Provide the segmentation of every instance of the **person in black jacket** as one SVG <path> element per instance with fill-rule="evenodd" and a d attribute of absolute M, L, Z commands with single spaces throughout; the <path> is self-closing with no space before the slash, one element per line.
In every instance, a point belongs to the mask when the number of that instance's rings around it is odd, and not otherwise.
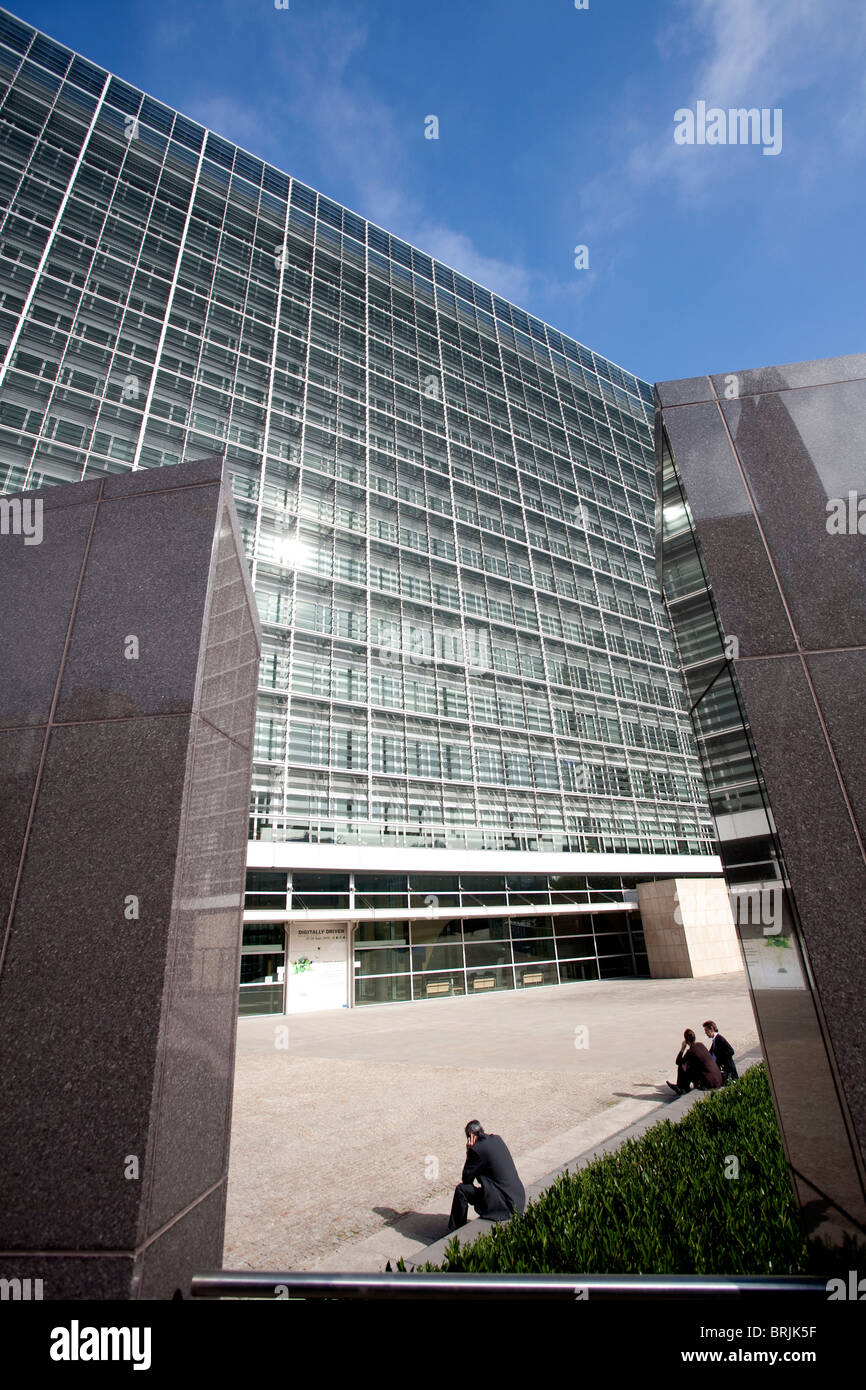
<path fill-rule="evenodd" d="M 738 1071 L 733 1061 L 734 1049 L 726 1039 L 718 1032 L 715 1022 L 708 1020 L 703 1025 L 706 1036 L 710 1039 L 709 1050 L 720 1068 L 725 1083 L 738 1079 Z"/>
<path fill-rule="evenodd" d="M 449 1233 L 466 1224 L 469 1205 L 474 1206 L 477 1215 L 493 1220 L 507 1220 L 513 1212 L 521 1213 L 525 1210 L 526 1195 L 510 1152 L 500 1136 L 493 1134 L 487 1135 L 477 1119 L 466 1124 L 467 1150 L 461 1181 L 455 1188 L 448 1228 Z"/>

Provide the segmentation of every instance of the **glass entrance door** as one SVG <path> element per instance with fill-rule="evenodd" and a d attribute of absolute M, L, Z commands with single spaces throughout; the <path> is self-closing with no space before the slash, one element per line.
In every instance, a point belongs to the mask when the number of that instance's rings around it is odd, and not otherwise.
<path fill-rule="evenodd" d="M 285 1013 L 285 928 L 281 923 L 248 925 L 244 926 L 241 964 L 239 1010 L 239 1016 Z"/>

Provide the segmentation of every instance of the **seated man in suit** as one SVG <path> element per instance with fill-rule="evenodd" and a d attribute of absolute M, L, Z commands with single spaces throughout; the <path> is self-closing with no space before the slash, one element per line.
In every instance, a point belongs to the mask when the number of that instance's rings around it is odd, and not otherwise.
<path fill-rule="evenodd" d="M 455 1188 L 448 1228 L 449 1233 L 466 1224 L 469 1204 L 475 1208 L 477 1215 L 493 1220 L 507 1220 L 513 1212 L 522 1213 L 525 1208 L 525 1190 L 520 1180 L 511 1154 L 500 1136 L 486 1134 L 479 1122 L 474 1120 L 466 1124 L 467 1150 L 461 1181 Z"/>
<path fill-rule="evenodd" d="M 722 1074 L 716 1062 L 706 1047 L 695 1041 L 695 1034 L 690 1028 L 684 1031 L 684 1042 L 676 1059 L 677 1071 L 677 1084 L 666 1082 L 670 1089 L 679 1094 L 687 1093 L 692 1084 L 699 1090 L 720 1088 L 723 1083 Z"/>
<path fill-rule="evenodd" d="M 714 1021 L 706 1021 L 703 1025 L 706 1036 L 710 1040 L 709 1051 L 718 1065 L 722 1073 L 724 1083 L 738 1079 L 738 1071 L 733 1061 L 734 1049 L 730 1044 L 719 1032 Z"/>

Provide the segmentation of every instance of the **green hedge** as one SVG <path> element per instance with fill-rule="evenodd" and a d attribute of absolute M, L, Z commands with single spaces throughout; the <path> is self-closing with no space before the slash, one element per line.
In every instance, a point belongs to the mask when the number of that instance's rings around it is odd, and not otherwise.
<path fill-rule="evenodd" d="M 636 1140 L 628 1140 L 616 1152 L 596 1160 L 576 1175 L 561 1175 L 526 1211 L 462 1248 L 456 1236 L 448 1245 L 444 1265 L 424 1267 L 452 1272 L 578 1273 L 784 1274 L 804 1272 L 810 1264 L 763 1064 L 751 1068 L 735 1083 L 700 1100 L 680 1122 L 661 1121 Z M 739 1177 L 725 1175 L 734 1171 L 733 1158 L 738 1161 Z"/>

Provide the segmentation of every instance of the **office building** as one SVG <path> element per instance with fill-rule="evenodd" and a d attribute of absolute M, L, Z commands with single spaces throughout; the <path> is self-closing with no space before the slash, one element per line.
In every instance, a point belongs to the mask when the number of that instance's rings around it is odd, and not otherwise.
<path fill-rule="evenodd" d="M 710 877 L 721 872 L 701 772 L 654 566 L 654 475 L 650 386 L 498 296 L 1 11 L 0 488 L 6 492 L 225 455 L 263 625 L 241 995 L 243 1013 L 433 998 L 649 971 L 638 901 L 641 883 Z M 718 968 L 739 968 L 731 933 L 710 960 Z"/>

